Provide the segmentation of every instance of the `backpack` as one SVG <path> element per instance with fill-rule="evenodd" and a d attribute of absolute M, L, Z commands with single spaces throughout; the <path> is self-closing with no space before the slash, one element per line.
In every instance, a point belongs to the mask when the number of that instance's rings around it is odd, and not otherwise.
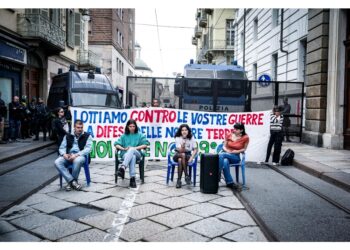
<path fill-rule="evenodd" d="M 292 149 L 287 149 L 283 156 L 282 157 L 281 161 L 281 165 L 285 166 L 290 165 L 292 165 L 295 153 L 294 152 Z"/>

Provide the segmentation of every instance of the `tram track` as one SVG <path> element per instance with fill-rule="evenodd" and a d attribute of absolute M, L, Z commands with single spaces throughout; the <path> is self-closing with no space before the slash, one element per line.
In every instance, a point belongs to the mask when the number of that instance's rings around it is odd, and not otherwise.
<path fill-rule="evenodd" d="M 279 210 L 276 214 L 276 219 L 272 218 L 273 216 L 266 216 L 266 211 L 263 210 L 269 207 L 265 204 L 259 207 L 259 204 L 254 200 L 248 195 L 244 192 L 249 192 L 249 188 L 241 192 L 237 191 L 234 192 L 236 196 L 245 207 L 262 231 L 267 239 L 270 241 L 285 241 L 282 236 L 281 232 L 278 233 L 279 227 L 270 222 L 272 221 L 277 220 L 289 221 L 285 218 L 278 218 L 279 215 L 285 214 L 283 210 L 285 205 L 278 206 L 274 209 Z M 313 187 L 312 182 L 311 185 L 306 181 L 299 180 L 286 172 L 289 172 L 269 164 L 264 164 L 259 167 L 252 167 L 252 169 L 263 168 L 269 169 L 278 174 L 282 176 L 289 181 L 290 181 L 299 186 L 304 190 L 310 192 L 314 195 L 325 201 L 336 209 L 341 211 L 345 213 L 342 218 L 345 221 L 349 219 L 350 211 L 349 206 L 342 204 L 325 193 L 320 191 Z M 271 189 L 276 189 L 276 185 L 274 188 L 273 186 L 267 188 L 266 192 L 269 193 Z M 259 203 L 267 203 L 271 201 L 265 201 L 262 199 Z M 307 220 L 312 218 L 305 217 L 306 221 Z M 303 199 L 303 195 L 301 195 L 300 199 Z M 307 204 L 304 209 L 308 209 Z M 335 218 L 339 221 L 339 216 Z M 272 210 L 271 213 L 275 213 Z M 322 216 L 321 219 L 325 219 Z M 323 182 L 325 181 L 319 179 Z M 348 239 L 346 235 L 345 238 Z M 319 209 L 322 210 L 322 207 Z M 304 174 L 308 175 L 307 173 Z M 291 240 L 294 241 L 295 239 Z"/>
<path fill-rule="evenodd" d="M 18 204 L 30 196 L 49 184 L 57 178 L 58 174 L 53 165 L 54 160 L 57 156 L 57 152 L 56 148 L 49 148 L 45 149 L 42 149 L 1 163 L 0 174 L 0 193 L 2 194 L 0 198 L 0 214 L 13 206 Z"/>

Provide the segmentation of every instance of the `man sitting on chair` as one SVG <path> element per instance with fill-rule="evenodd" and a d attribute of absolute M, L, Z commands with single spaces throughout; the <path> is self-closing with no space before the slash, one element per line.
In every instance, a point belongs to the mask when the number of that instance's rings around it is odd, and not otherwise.
<path fill-rule="evenodd" d="M 89 155 L 91 150 L 92 140 L 90 134 L 83 131 L 83 122 L 80 120 L 76 120 L 74 123 L 74 134 L 67 134 L 63 139 L 61 144 L 59 148 L 59 158 L 57 158 L 55 162 L 55 166 L 59 172 L 67 182 L 66 191 L 70 191 L 72 188 L 76 190 L 81 190 L 82 186 L 78 183 L 78 179 L 81 167 L 85 162 L 85 156 Z M 72 173 L 69 172 L 68 167 L 71 163 L 73 166 Z"/>

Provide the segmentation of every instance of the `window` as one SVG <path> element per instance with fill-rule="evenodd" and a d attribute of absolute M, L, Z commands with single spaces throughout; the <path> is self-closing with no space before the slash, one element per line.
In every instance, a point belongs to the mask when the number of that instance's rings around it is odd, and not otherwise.
<path fill-rule="evenodd" d="M 273 81 L 277 81 L 277 78 L 278 74 L 277 76 L 278 62 L 278 54 L 276 53 L 272 55 L 271 67 L 271 71 L 272 79 Z"/>
<path fill-rule="evenodd" d="M 300 41 L 299 50 L 299 80 L 305 82 L 306 68 L 306 39 L 304 39 Z"/>
<path fill-rule="evenodd" d="M 253 66 L 252 73 L 253 75 L 252 74 L 253 80 L 257 80 L 257 63 L 254 63 Z"/>
<path fill-rule="evenodd" d="M 272 28 L 273 28 L 279 25 L 279 9 L 272 9 Z"/>
<path fill-rule="evenodd" d="M 253 26 L 253 41 L 257 41 L 258 39 L 258 20 L 257 17 L 254 21 Z"/>
<path fill-rule="evenodd" d="M 231 47 L 229 46 L 234 46 L 234 35 L 235 33 L 233 25 L 233 20 L 226 20 L 226 46 Z"/>
<path fill-rule="evenodd" d="M 75 40 L 75 19 L 74 10 L 72 9 L 67 9 L 66 15 L 67 13 L 66 20 L 66 38 L 67 46 L 73 49 L 74 48 Z"/>
<path fill-rule="evenodd" d="M 254 63 L 252 66 L 252 80 L 256 80 L 258 79 L 257 76 L 257 63 Z M 257 94 L 257 85 L 259 85 L 255 83 L 254 86 L 254 94 Z"/>

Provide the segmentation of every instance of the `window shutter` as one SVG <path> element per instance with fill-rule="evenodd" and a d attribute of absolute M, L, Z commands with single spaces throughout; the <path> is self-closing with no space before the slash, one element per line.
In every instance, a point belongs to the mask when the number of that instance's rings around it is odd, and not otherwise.
<path fill-rule="evenodd" d="M 81 46 L 80 42 L 81 42 L 80 34 L 81 28 L 81 17 L 80 13 L 75 13 L 75 46 L 79 46 L 79 47 Z"/>

